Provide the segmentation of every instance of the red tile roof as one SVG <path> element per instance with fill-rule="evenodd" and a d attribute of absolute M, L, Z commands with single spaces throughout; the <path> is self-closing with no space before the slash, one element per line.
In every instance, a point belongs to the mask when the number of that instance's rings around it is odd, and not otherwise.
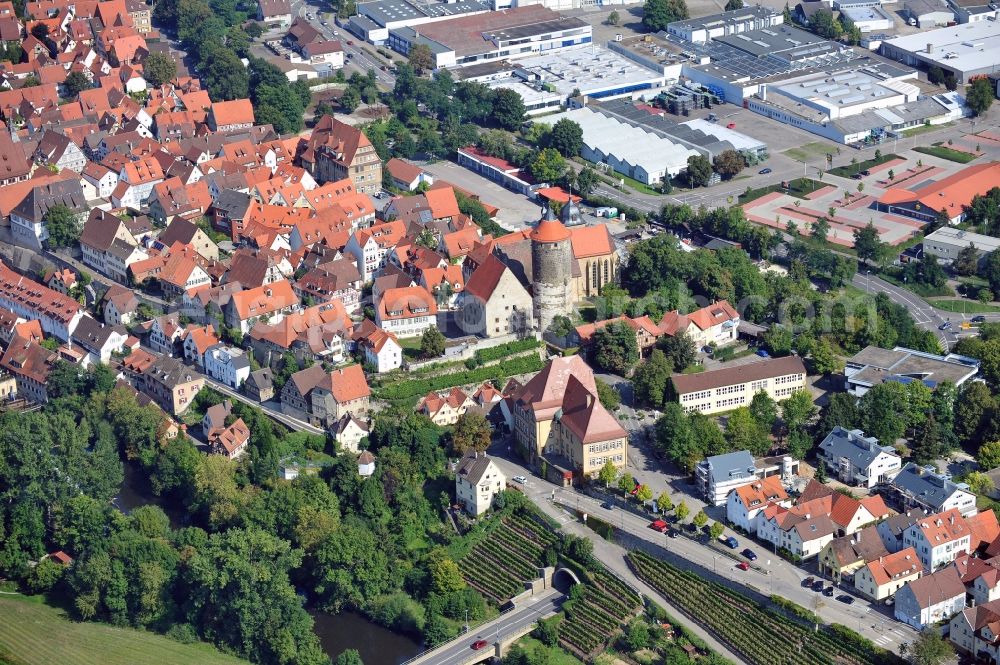
<path fill-rule="evenodd" d="M 337 402 L 341 404 L 368 397 L 372 394 L 361 365 L 356 364 L 330 372 L 329 379 L 332 395 Z"/>

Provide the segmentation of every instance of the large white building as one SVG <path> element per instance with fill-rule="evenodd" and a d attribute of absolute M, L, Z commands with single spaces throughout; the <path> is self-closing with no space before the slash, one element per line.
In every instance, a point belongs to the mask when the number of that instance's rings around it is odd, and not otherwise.
<path fill-rule="evenodd" d="M 759 5 L 755 5 L 716 14 L 673 22 L 667 26 L 667 33 L 689 42 L 702 43 L 715 38 L 738 34 L 782 24 L 784 21 L 783 12 Z"/>
<path fill-rule="evenodd" d="M 206 351 L 204 361 L 205 372 L 209 376 L 237 391 L 249 377 L 251 369 L 249 360 L 242 349 L 222 344 L 217 344 Z"/>
<path fill-rule="evenodd" d="M 545 121 L 555 123 L 564 117 L 577 122 L 583 130 L 583 145 L 580 156 L 589 161 L 607 164 L 612 170 L 649 185 L 654 185 L 668 176 L 673 177 L 686 170 L 689 157 L 700 155 L 698 151 L 674 142 L 638 127 L 633 126 L 588 108 L 582 108 L 547 117 Z"/>
<path fill-rule="evenodd" d="M 974 76 L 994 73 L 1000 62 L 1000 23 L 994 20 L 983 20 L 930 30 L 885 41 L 881 46 L 881 54 L 908 65 L 925 69 L 936 65 L 944 71 L 953 73 L 959 83 L 966 83 Z"/>
<path fill-rule="evenodd" d="M 456 470 L 456 500 L 470 515 L 479 516 L 490 508 L 496 495 L 506 487 L 506 477 L 496 464 L 484 453 L 470 451 L 463 458 Z"/>

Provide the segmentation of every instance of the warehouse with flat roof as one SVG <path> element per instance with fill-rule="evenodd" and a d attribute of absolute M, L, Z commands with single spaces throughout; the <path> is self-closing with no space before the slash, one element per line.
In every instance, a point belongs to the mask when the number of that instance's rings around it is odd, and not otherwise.
<path fill-rule="evenodd" d="M 959 83 L 968 83 L 974 76 L 994 74 L 1000 66 L 1000 23 L 991 20 L 955 25 L 883 41 L 880 50 L 882 56 L 925 69 L 936 65 L 946 72 L 952 72 Z"/>
<path fill-rule="evenodd" d="M 975 250 L 981 262 L 988 254 L 1000 249 L 1000 238 L 980 234 L 949 226 L 941 228 L 926 236 L 922 242 L 923 253 L 936 255 L 942 264 L 949 264 L 957 259 L 962 250 L 972 245 Z"/>

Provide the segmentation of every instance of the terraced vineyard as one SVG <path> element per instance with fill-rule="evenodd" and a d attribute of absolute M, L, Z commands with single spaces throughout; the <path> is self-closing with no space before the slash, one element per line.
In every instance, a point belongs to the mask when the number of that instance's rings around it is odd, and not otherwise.
<path fill-rule="evenodd" d="M 607 572 L 600 571 L 590 573 L 592 581 L 586 584 L 580 597 L 564 605 L 566 617 L 560 624 L 559 641 L 562 647 L 584 660 L 589 660 L 606 649 L 609 642 L 620 633 L 622 628 L 641 606 L 641 597 L 625 584 Z"/>
<path fill-rule="evenodd" d="M 542 565 L 542 554 L 545 548 L 556 541 L 556 536 L 547 528 L 527 515 L 515 515 L 505 518 L 494 530 L 459 561 L 459 567 L 467 583 L 497 604 L 502 604 L 524 589 L 524 582 L 538 577 L 538 570 Z"/>
<path fill-rule="evenodd" d="M 827 627 L 814 634 L 811 627 L 764 608 L 749 597 L 716 583 L 709 582 L 692 573 L 641 552 L 634 552 L 629 555 L 630 564 L 640 578 L 658 591 L 692 618 L 710 629 L 736 652 L 755 665 L 892 665 L 903 662 L 893 654 L 877 647 L 870 642 L 835 634 Z"/>

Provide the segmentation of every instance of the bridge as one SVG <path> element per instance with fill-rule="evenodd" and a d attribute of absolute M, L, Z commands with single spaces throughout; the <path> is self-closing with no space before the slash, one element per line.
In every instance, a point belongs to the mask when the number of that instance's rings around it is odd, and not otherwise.
<path fill-rule="evenodd" d="M 475 627 L 448 642 L 426 651 L 401 665 L 474 665 L 494 657 L 501 658 L 515 641 L 532 631 L 538 620 L 553 616 L 558 610 L 565 595 L 560 590 L 549 587 L 515 602 L 514 607 L 504 611 L 495 619 Z M 471 645 L 480 640 L 486 640 L 488 645 L 476 651 Z M 568 572 L 575 578 L 571 571 L 561 568 L 558 572 Z"/>

